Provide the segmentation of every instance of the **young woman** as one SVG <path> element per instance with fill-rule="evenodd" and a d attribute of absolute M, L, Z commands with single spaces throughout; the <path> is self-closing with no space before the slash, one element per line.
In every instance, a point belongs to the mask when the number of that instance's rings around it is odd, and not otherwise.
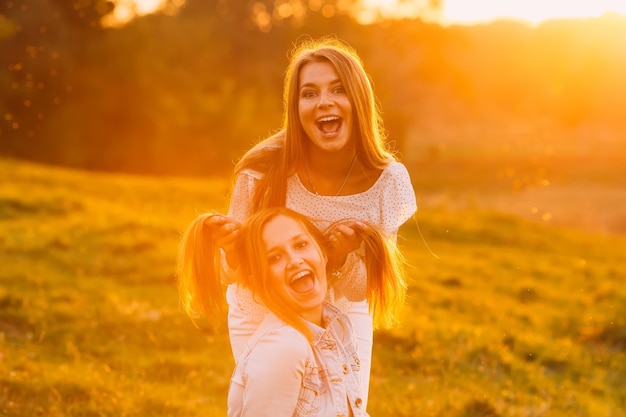
<path fill-rule="evenodd" d="M 328 39 L 301 43 L 294 52 L 285 76 L 283 129 L 276 134 L 260 142 L 246 153 L 236 166 L 228 215 L 208 216 L 205 225 L 211 232 L 215 244 L 222 249 L 224 272 L 222 281 L 230 283 L 227 293 L 229 312 L 228 324 L 233 355 L 237 359 L 264 316 L 266 308 L 255 301 L 248 290 L 239 284 L 241 278 L 237 271 L 239 260 L 231 246 L 242 221 L 263 207 L 285 206 L 305 215 L 328 235 L 333 256 L 331 287 L 332 299 L 351 319 L 356 331 L 366 394 L 369 383 L 374 315 L 384 324 L 393 321 L 393 313 L 403 301 L 404 292 L 400 291 L 374 312 L 373 298 L 378 290 L 369 285 L 373 273 L 366 270 L 362 241 L 363 223 L 373 225 L 383 231 L 387 238 L 394 242 L 399 229 L 416 211 L 415 196 L 408 172 L 387 147 L 380 115 L 370 81 L 357 54 L 348 46 L 336 40 Z M 208 303 L 204 307 L 213 308 L 214 304 Z"/>
<path fill-rule="evenodd" d="M 261 417 L 302 416 L 366 416 L 361 370 L 353 327 L 347 315 L 327 300 L 328 240 L 305 216 L 283 207 L 261 209 L 245 221 L 232 244 L 240 263 L 240 283 L 269 310 L 251 337 L 247 340 L 237 361 L 228 395 L 228 415 L 232 417 L 249 416 Z M 206 283 L 215 281 L 220 274 L 219 251 L 204 225 L 207 216 L 199 216 L 191 225 L 184 236 L 179 257 L 179 280 L 183 304 L 215 298 L 215 293 L 207 293 Z M 368 269 L 376 274 L 370 285 L 384 287 L 402 275 L 400 259 L 394 246 L 375 229 L 362 224 L 365 253 L 369 255 Z"/>

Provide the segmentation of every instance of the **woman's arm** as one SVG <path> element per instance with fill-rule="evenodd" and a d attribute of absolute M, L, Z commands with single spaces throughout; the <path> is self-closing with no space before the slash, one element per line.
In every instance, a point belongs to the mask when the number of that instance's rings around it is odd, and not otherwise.
<path fill-rule="evenodd" d="M 386 235 L 395 239 L 397 232 L 402 225 L 415 214 L 417 207 L 415 194 L 408 171 L 402 163 L 397 162 L 392 164 L 385 173 L 384 188 L 379 204 L 382 215 L 381 224 L 377 225 Z"/>
<path fill-rule="evenodd" d="M 252 211 L 252 204 L 258 181 L 261 179 L 261 174 L 250 170 L 244 170 L 238 174 L 233 187 L 228 212 L 228 216 L 238 222 L 243 223 L 250 215 Z"/>
<path fill-rule="evenodd" d="M 242 400 L 242 417 L 291 417 L 295 412 L 302 387 L 310 349 L 307 340 L 299 333 L 290 327 L 283 327 L 267 333 L 259 340 L 246 360 L 245 383 Z"/>
<path fill-rule="evenodd" d="M 255 189 L 257 178 L 256 173 L 249 171 L 243 171 L 237 177 L 233 186 L 229 207 L 228 214 L 215 213 L 207 217 L 204 226 L 221 252 L 222 276 L 222 281 L 227 284 L 236 281 L 236 275 L 235 271 L 238 266 L 238 262 L 234 248 L 234 242 L 239 229 L 241 225 L 249 215 L 251 210 L 251 204 Z"/>

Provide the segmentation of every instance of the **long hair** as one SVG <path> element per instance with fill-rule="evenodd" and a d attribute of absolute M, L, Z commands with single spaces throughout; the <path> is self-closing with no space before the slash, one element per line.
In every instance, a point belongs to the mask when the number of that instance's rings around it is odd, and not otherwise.
<path fill-rule="evenodd" d="M 260 210 L 247 219 L 240 229 L 235 244 L 239 260 L 239 283 L 248 288 L 273 313 L 311 340 L 312 334 L 308 324 L 292 308 L 279 297 L 269 278 L 269 269 L 262 239 L 264 226 L 270 221 L 280 215 L 289 217 L 300 223 L 318 245 L 322 254 L 328 255 L 329 242 L 327 238 L 306 216 L 284 207 L 274 207 Z M 220 280 L 220 250 L 211 240 L 204 227 L 204 223 L 208 215 L 200 215 L 191 223 L 182 239 L 177 266 L 180 301 L 184 310 L 194 319 L 204 315 L 212 322 L 225 306 L 223 286 Z M 366 254 L 365 259 L 368 279 L 367 286 L 367 299 L 376 324 L 385 328 L 397 323 L 399 311 L 404 304 L 407 289 L 405 281 L 404 260 L 396 246 L 381 232 L 375 227 L 368 226 L 368 233 L 364 240 Z"/>
<path fill-rule="evenodd" d="M 284 207 L 274 207 L 261 210 L 252 215 L 241 227 L 235 246 L 240 262 L 240 283 L 251 290 L 254 295 L 259 298 L 268 309 L 285 322 L 303 334 L 311 341 L 313 336 L 310 328 L 306 321 L 283 299 L 279 295 L 270 278 L 267 256 L 263 249 L 265 245 L 263 241 L 263 231 L 268 222 L 280 216 L 287 216 L 300 224 L 319 248 L 320 256 L 327 255 L 327 239 L 306 216 Z"/>
<path fill-rule="evenodd" d="M 388 147 L 379 107 L 369 78 L 365 70 L 361 59 L 353 48 L 335 38 L 323 38 L 319 40 L 307 40 L 297 45 L 291 54 L 284 81 L 283 100 L 284 113 L 282 127 L 278 132 L 256 144 L 240 160 L 235 169 L 235 176 L 244 169 L 248 168 L 258 170 L 264 175 L 259 183 L 252 206 L 254 211 L 264 207 L 284 206 L 286 199 L 286 180 L 303 160 L 309 140 L 300 122 L 298 110 L 300 72 L 305 65 L 314 62 L 328 62 L 334 67 L 345 89 L 353 109 L 355 121 L 353 134 L 356 138 L 356 155 L 362 165 L 370 169 L 381 169 L 396 159 Z"/>
<path fill-rule="evenodd" d="M 211 234 L 206 230 L 204 223 L 211 214 L 203 214 L 196 217 L 188 227 L 182 238 L 178 255 L 176 269 L 178 281 L 179 297 L 181 308 L 194 320 L 203 316 L 211 319 L 216 317 L 225 310 L 226 306 L 221 279 L 221 252 L 211 238 Z"/>
<path fill-rule="evenodd" d="M 405 303 L 407 292 L 405 265 L 405 260 L 394 241 L 375 227 L 368 226 L 368 236 L 364 239 L 365 255 L 365 261 L 367 272 L 367 296 L 370 312 L 374 319 L 375 327 L 389 328 L 399 323 L 399 314 Z"/>

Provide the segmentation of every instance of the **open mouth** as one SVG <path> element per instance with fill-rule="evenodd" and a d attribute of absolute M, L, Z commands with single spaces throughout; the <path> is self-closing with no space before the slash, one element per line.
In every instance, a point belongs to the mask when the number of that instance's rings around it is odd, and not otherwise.
<path fill-rule="evenodd" d="M 335 116 L 327 116 L 321 118 L 316 121 L 317 125 L 323 135 L 328 136 L 336 135 L 339 131 L 341 127 L 343 121 L 341 117 Z"/>
<path fill-rule="evenodd" d="M 305 293 L 312 290 L 314 287 L 314 278 L 313 274 L 309 271 L 302 271 L 296 275 L 291 279 L 290 286 L 292 290 L 298 293 Z"/>

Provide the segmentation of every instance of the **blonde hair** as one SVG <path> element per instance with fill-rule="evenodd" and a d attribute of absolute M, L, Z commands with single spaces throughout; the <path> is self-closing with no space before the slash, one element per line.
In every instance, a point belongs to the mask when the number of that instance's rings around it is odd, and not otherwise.
<path fill-rule="evenodd" d="M 388 328 L 398 324 L 401 310 L 405 303 L 407 292 L 405 265 L 405 260 L 392 238 L 386 236 L 376 228 L 368 225 L 369 235 L 364 239 L 365 255 L 365 262 L 367 273 L 367 297 L 370 313 L 374 319 L 374 326 Z"/>
<path fill-rule="evenodd" d="M 212 214 L 203 214 L 196 217 L 188 227 L 182 237 L 177 260 L 176 270 L 178 281 L 179 297 L 181 308 L 194 320 L 203 316 L 211 319 L 216 317 L 225 310 L 226 305 L 224 300 L 222 284 L 220 279 L 221 273 L 221 255 L 220 250 L 212 239 L 209 231 L 205 228 L 204 223 Z"/>
<path fill-rule="evenodd" d="M 297 45 L 291 54 L 284 81 L 283 102 L 284 110 L 282 128 L 278 132 L 256 144 L 240 160 L 235 169 L 235 177 L 244 169 L 255 169 L 263 174 L 256 191 L 252 204 L 253 210 L 274 206 L 284 206 L 286 198 L 286 178 L 295 172 L 296 167 L 303 159 L 309 141 L 300 122 L 298 110 L 299 92 L 299 78 L 302 67 L 313 62 L 328 62 L 334 67 L 345 89 L 352 106 L 355 122 L 353 133 L 356 137 L 356 155 L 362 165 L 368 169 L 382 169 L 396 159 L 387 145 L 381 114 L 370 80 L 365 70 L 361 59 L 353 48 L 336 38 L 324 38 L 317 40 L 306 40 Z"/>
<path fill-rule="evenodd" d="M 306 216 L 285 207 L 274 207 L 260 210 L 247 219 L 240 229 L 235 243 L 235 247 L 239 260 L 239 283 L 248 288 L 276 315 L 311 340 L 312 334 L 308 324 L 286 303 L 277 294 L 269 280 L 269 268 L 266 255 L 262 250 L 264 246 L 262 239 L 264 226 L 271 220 L 282 215 L 293 219 L 300 223 L 318 245 L 322 253 L 326 255 L 329 243 L 327 239 Z M 220 280 L 220 251 L 205 231 L 204 225 L 207 215 L 201 215 L 196 218 L 188 228 L 182 239 L 177 265 L 181 306 L 195 320 L 202 312 L 211 322 L 225 306 L 222 284 Z M 404 303 L 407 289 L 405 281 L 404 261 L 399 251 L 390 239 L 373 227 L 367 225 L 368 233 L 364 241 L 366 254 L 365 259 L 368 279 L 367 286 L 367 299 L 376 324 L 385 327 L 396 324 L 400 310 Z"/>
<path fill-rule="evenodd" d="M 263 239 L 263 231 L 268 222 L 278 217 L 283 216 L 290 218 L 298 222 L 309 235 L 318 247 L 321 255 L 326 255 L 327 239 L 313 224 L 306 216 L 292 210 L 282 207 L 276 207 L 261 210 L 254 214 L 242 225 L 235 245 L 240 263 L 240 283 L 251 290 L 254 295 L 259 297 L 266 307 L 286 323 L 290 325 L 307 337 L 311 342 L 313 337 L 312 331 L 307 323 L 285 300 L 280 297 L 272 284 L 269 274 L 269 267 L 266 254 L 263 250 L 265 246 Z"/>

